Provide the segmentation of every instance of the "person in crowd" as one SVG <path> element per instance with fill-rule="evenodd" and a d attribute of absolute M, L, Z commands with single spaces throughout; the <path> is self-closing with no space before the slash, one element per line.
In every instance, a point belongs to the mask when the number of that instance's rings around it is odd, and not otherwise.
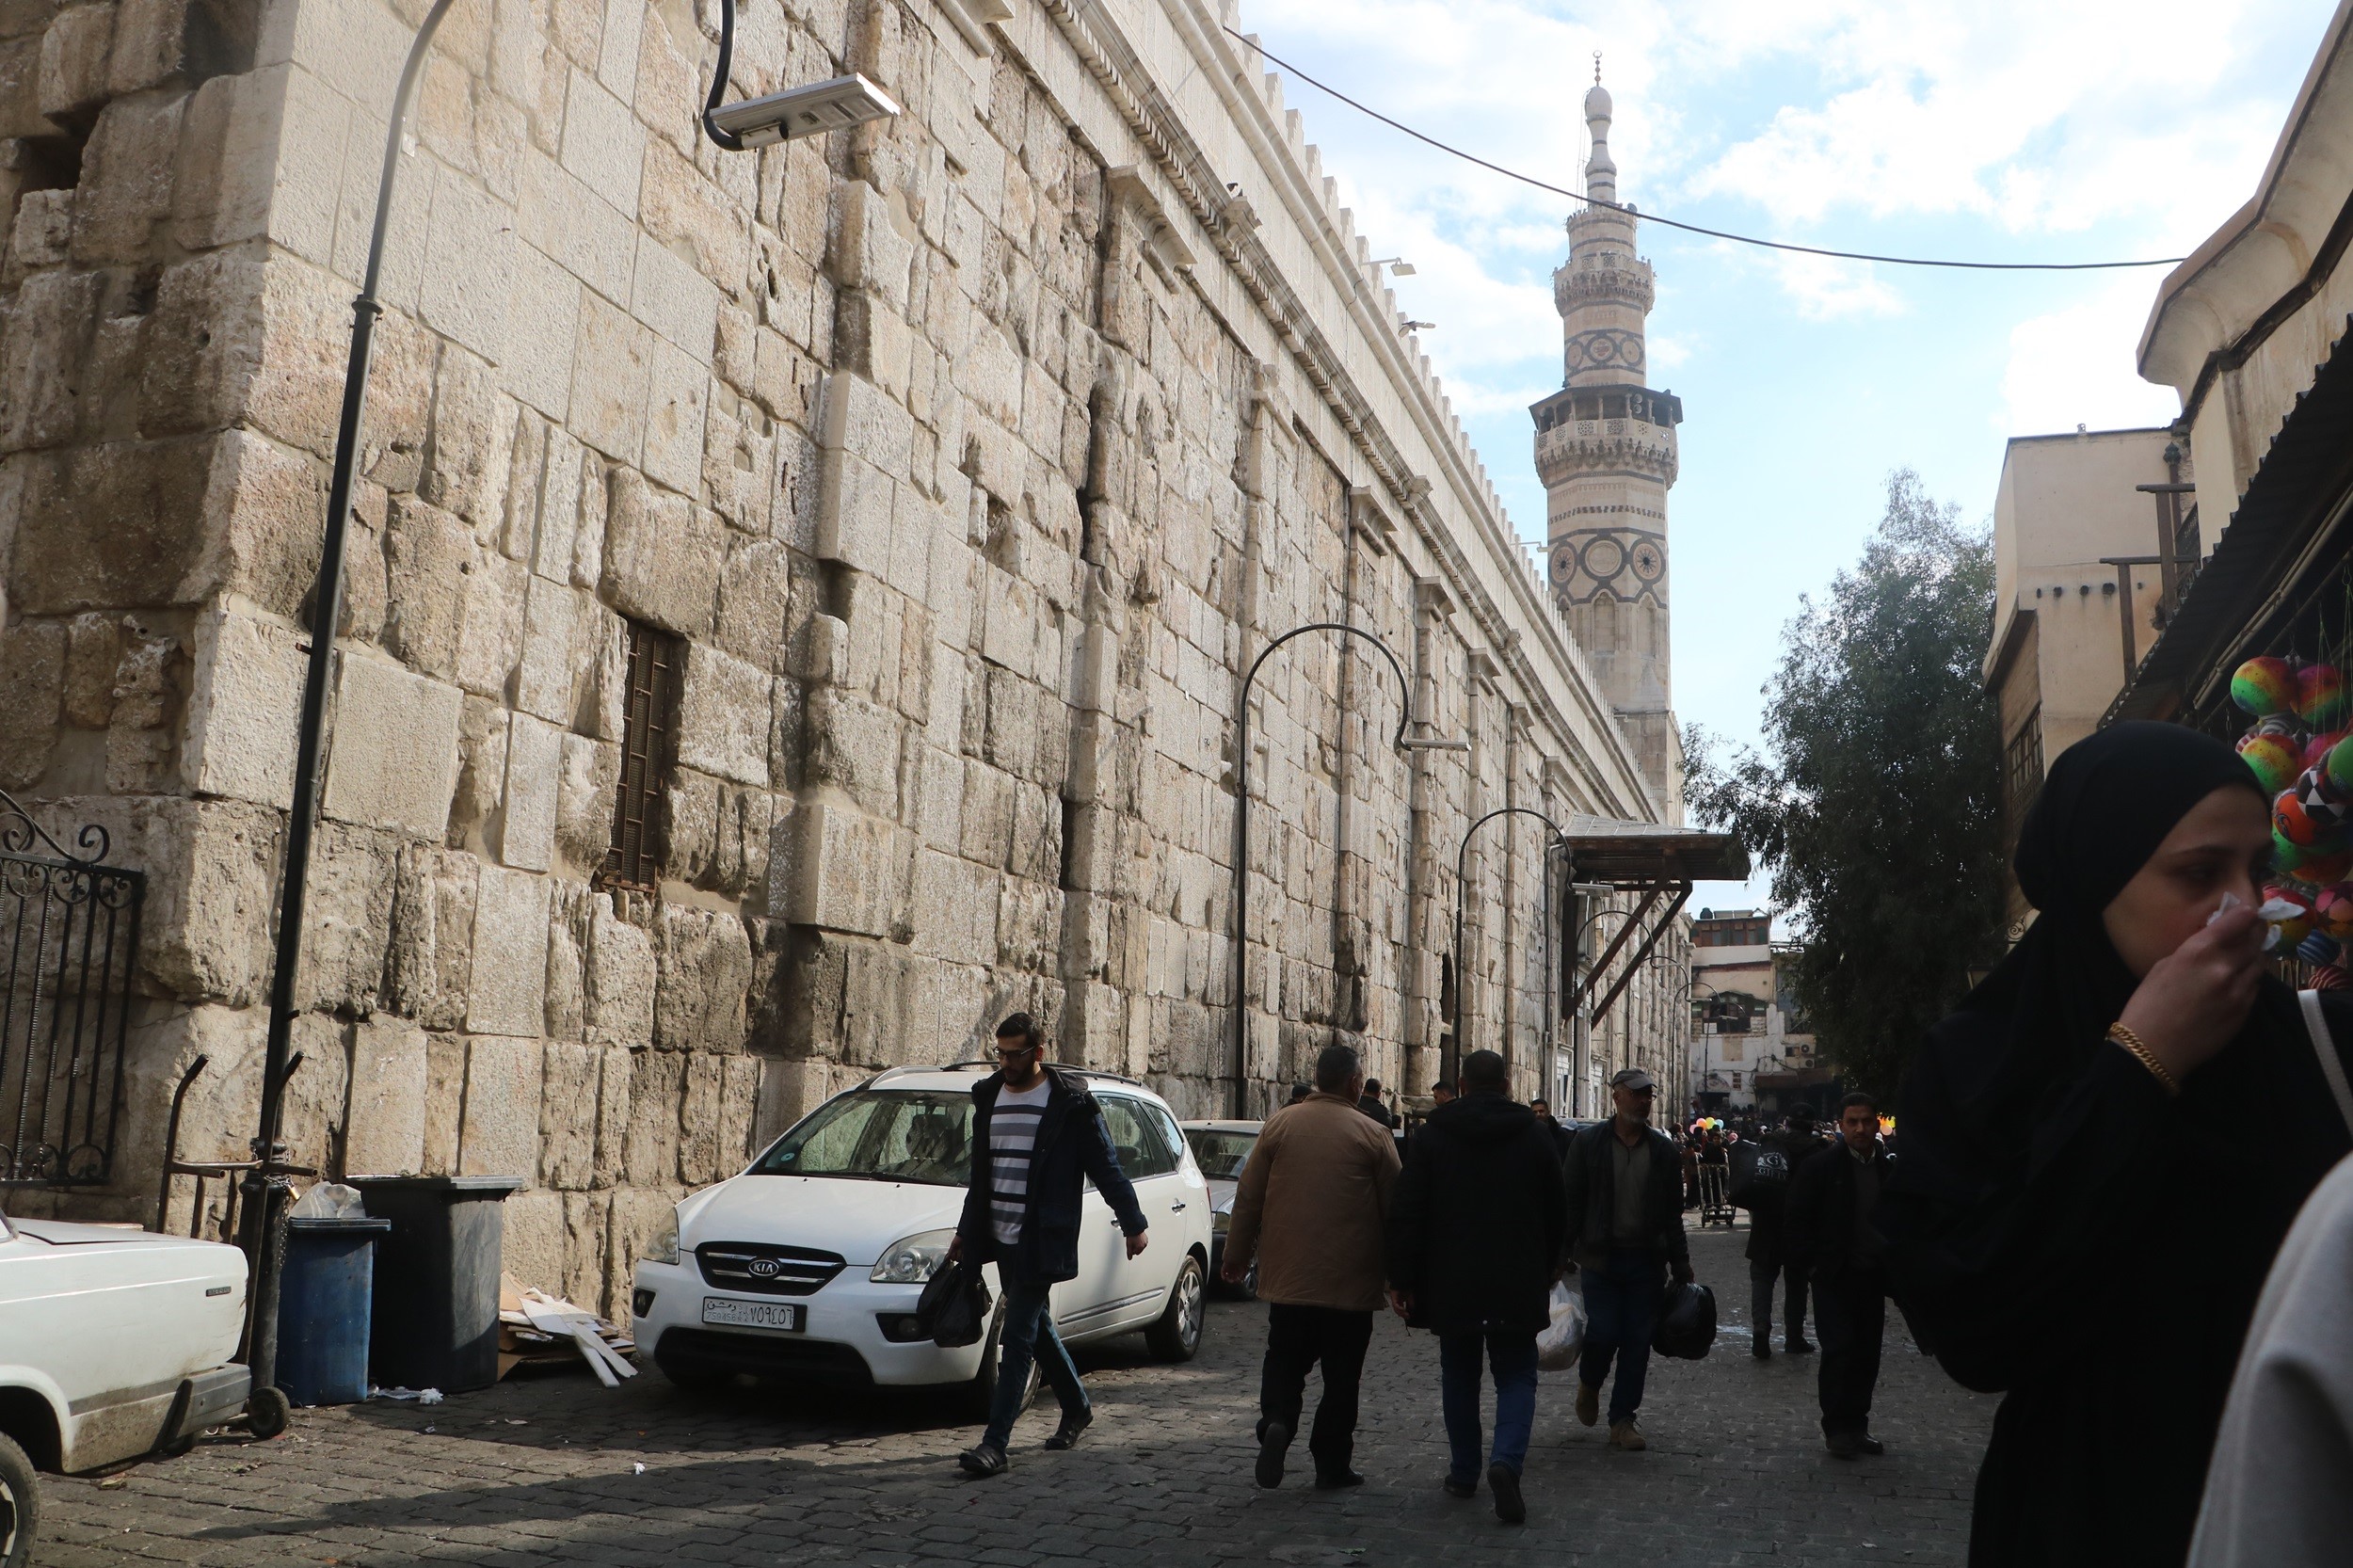
<path fill-rule="evenodd" d="M 1672 1140 L 1651 1126 L 1657 1085 L 1646 1070 L 1627 1067 L 1611 1079 L 1613 1116 L 1578 1133 L 1565 1164 L 1564 1182 L 1570 1255 L 1579 1272 L 1588 1317 L 1576 1404 L 1577 1418 L 1590 1428 L 1599 1419 L 1601 1384 L 1617 1368 L 1609 1403 L 1609 1441 L 1614 1448 L 1638 1452 L 1647 1446 L 1636 1419 L 1642 1396 L 1654 1334 L 1670 1271 L 1678 1285 L 1692 1280 L 1675 1152 Z"/>
<path fill-rule="evenodd" d="M 1359 1111 L 1385 1128 L 1394 1129 L 1397 1124 L 1397 1116 L 1387 1107 L 1383 1097 L 1382 1085 L 1378 1080 L 1367 1078 L 1356 1103 Z"/>
<path fill-rule="evenodd" d="M 1548 1102 L 1540 1096 L 1530 1101 L 1529 1108 L 1553 1145 L 1557 1157 L 1564 1160 L 1573 1137 L 1572 1133 L 1554 1117 Z"/>
<path fill-rule="evenodd" d="M 988 1422 L 980 1442 L 958 1457 L 964 1471 L 984 1479 L 1005 1472 L 1012 1428 L 1027 1399 L 1031 1368 L 1037 1364 L 1061 1402 L 1061 1424 L 1044 1445 L 1050 1449 L 1072 1448 L 1094 1419 L 1090 1399 L 1048 1311 L 1049 1286 L 1077 1276 L 1083 1181 L 1090 1181 L 1113 1211 L 1129 1260 L 1145 1251 L 1148 1227 L 1096 1102 L 1083 1081 L 1046 1064 L 1043 1034 L 1028 1013 L 1016 1012 L 1000 1023 L 994 1043 L 1000 1068 L 974 1084 L 970 1181 L 949 1258 L 997 1263 L 1003 1300 L 999 1368 Z"/>
<path fill-rule="evenodd" d="M 2335 1560 L 2353 1538 L 2353 1488 L 2348 1488 L 2347 1433 L 2353 1433 L 2353 1316 L 2345 1311 L 2346 1284 L 2353 1279 L 2353 1158 L 2340 1162 L 2305 1205 L 2282 1246 L 2267 1280 L 2237 1368 L 2207 1477 L 2187 1568 L 2265 1568 Z"/>
<path fill-rule="evenodd" d="M 1463 1060 L 1464 1096 L 1433 1111 L 1413 1141 L 1390 1208 L 1386 1252 L 1392 1307 L 1412 1326 L 1433 1330 L 1439 1337 L 1443 1414 L 1451 1453 L 1444 1490 L 1459 1499 L 1475 1496 L 1481 1468 L 1481 1368 L 1482 1354 L 1496 1384 L 1495 1433 L 1484 1469 L 1497 1517 L 1514 1525 L 1526 1518 L 1521 1476 L 1532 1432 L 1537 1375 L 1536 1334 L 1547 1324 L 1549 1288 L 1558 1278 L 1567 1223 L 1560 1165 L 1535 1116 L 1507 1096 L 1507 1067 L 1499 1053 L 1480 1049 Z"/>
<path fill-rule="evenodd" d="M 1352 1488 L 1365 1480 L 1352 1465 L 1361 1375 L 1375 1313 L 1384 1304 L 1384 1227 L 1401 1163 L 1390 1135 L 1360 1110 L 1368 1088 L 1355 1049 L 1333 1044 L 1318 1056 L 1314 1094 L 1268 1119 L 1241 1175 L 1220 1274 L 1228 1284 L 1241 1284 L 1255 1255 L 1258 1265 L 1257 1298 L 1268 1303 L 1268 1341 L 1262 1369 L 1257 1484 L 1271 1489 L 1282 1483 L 1288 1448 L 1301 1426 L 1306 1374 L 1321 1365 L 1323 1387 L 1309 1445 L 1319 1489 Z"/>
<path fill-rule="evenodd" d="M 1701 1143 L 1701 1133 L 1695 1128 L 1687 1133 L 1681 1141 L 1681 1156 L 1685 1192 L 1684 1206 L 1687 1210 L 1699 1208 L 1701 1201 L 1699 1179 L 1698 1153 Z"/>
<path fill-rule="evenodd" d="M 1809 1287 L 1804 1272 L 1793 1266 L 1785 1253 L 1784 1218 L 1789 1185 L 1801 1166 L 1826 1144 L 1815 1130 L 1815 1108 L 1801 1104 L 1792 1108 L 1781 1131 L 1759 1140 L 1766 1149 L 1781 1154 L 1789 1174 L 1786 1182 L 1756 1189 L 1748 1194 L 1752 1231 L 1744 1253 L 1750 1264 L 1752 1353 L 1757 1360 L 1770 1359 L 1774 1292 L 1778 1282 L 1785 1288 L 1784 1347 L 1788 1353 L 1812 1353 L 1815 1348 L 1804 1336 Z"/>
<path fill-rule="evenodd" d="M 1902 1157 L 1877 1210 L 1891 1284 L 1947 1371 L 1970 1389 L 2005 1394 L 1977 1482 L 1969 1556 L 1976 1568 L 2071 1564 L 2171 1565 L 2184 1561 L 2230 1380 L 2265 1274 L 2302 1201 L 2352 1145 L 2292 990 L 2265 972 L 2260 884 L 2273 850 L 2266 800 L 2230 745 L 2177 725 L 2123 721 L 2075 744 L 2055 760 L 2020 830 L 2013 866 L 2038 918 L 1997 968 L 1929 1034 L 1902 1095 Z M 2340 994 L 2322 995 L 2336 1041 L 2353 1036 Z"/>
<path fill-rule="evenodd" d="M 1304 1102 L 1313 1092 L 1312 1085 L 1305 1080 L 1293 1083 L 1286 1106 L 1296 1105 Z"/>
<path fill-rule="evenodd" d="M 1785 1219 L 1787 1262 L 1796 1279 L 1812 1279 L 1822 1349 L 1817 1379 L 1824 1438 L 1833 1456 L 1843 1459 L 1881 1454 L 1885 1447 L 1869 1430 L 1870 1405 L 1880 1368 L 1887 1296 L 1882 1244 L 1872 1220 L 1894 1163 L 1879 1137 L 1877 1101 L 1861 1093 L 1846 1096 L 1839 1113 L 1839 1144 L 1809 1159 L 1791 1179 Z"/>
<path fill-rule="evenodd" d="M 1433 1102 L 1433 1109 L 1453 1102 L 1457 1096 L 1454 1085 L 1450 1082 L 1441 1080 L 1431 1086 L 1431 1096 Z"/>

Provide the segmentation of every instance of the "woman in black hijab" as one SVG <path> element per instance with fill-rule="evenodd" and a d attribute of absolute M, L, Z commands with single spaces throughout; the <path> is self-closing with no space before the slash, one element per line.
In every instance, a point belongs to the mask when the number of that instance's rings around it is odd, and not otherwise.
<path fill-rule="evenodd" d="M 2023 826 L 2014 861 L 2021 887 L 2040 916 L 2004 963 L 1931 1032 L 1902 1096 L 1902 1160 L 1879 1211 L 1896 1293 L 1949 1374 L 1975 1390 L 2006 1393 L 1977 1480 L 1970 1558 L 1973 1566 L 2181 1564 L 2233 1367 L 2269 1264 L 2305 1196 L 2352 1146 L 2289 988 L 2267 972 L 2255 906 L 2271 845 L 2267 802 L 2244 761 L 2223 744 L 2178 726 L 2126 722 L 2093 735 L 2058 757 Z M 2353 1012 L 2329 1000 L 2337 1039 L 2353 1039 Z M 2244 905 L 2208 922 L 2229 893 Z"/>

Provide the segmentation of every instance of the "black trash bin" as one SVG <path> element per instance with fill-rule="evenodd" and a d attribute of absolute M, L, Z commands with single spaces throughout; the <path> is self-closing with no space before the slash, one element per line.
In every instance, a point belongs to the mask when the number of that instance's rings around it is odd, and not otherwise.
<path fill-rule="evenodd" d="M 498 1305 L 503 1238 L 503 1200 L 523 1185 L 523 1178 L 507 1176 L 359 1176 L 346 1178 L 362 1192 L 369 1215 L 391 1221 L 392 1230 L 378 1244 L 374 1275 L 370 1365 L 374 1381 L 383 1387 L 439 1388 L 446 1394 L 486 1387 L 497 1382 Z"/>

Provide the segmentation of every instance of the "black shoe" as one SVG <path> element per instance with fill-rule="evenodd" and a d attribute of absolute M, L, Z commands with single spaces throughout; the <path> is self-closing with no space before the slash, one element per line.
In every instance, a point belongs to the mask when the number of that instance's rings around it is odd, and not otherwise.
<path fill-rule="evenodd" d="M 1832 1456 L 1843 1460 L 1854 1460 L 1864 1452 L 1862 1436 L 1855 1432 L 1842 1431 L 1826 1434 L 1826 1445 Z"/>
<path fill-rule="evenodd" d="M 965 1472 L 976 1478 L 988 1478 L 1003 1474 L 1008 1467 L 1008 1460 L 1003 1450 L 984 1443 L 960 1453 L 958 1460 L 959 1465 Z"/>
<path fill-rule="evenodd" d="M 1880 1456 L 1885 1453 L 1885 1444 L 1866 1432 L 1857 1439 L 1858 1451 L 1865 1456 Z"/>
<path fill-rule="evenodd" d="M 1260 1434 L 1258 1455 L 1255 1469 L 1255 1479 L 1259 1487 L 1269 1489 L 1279 1488 L 1285 1473 L 1284 1460 L 1291 1435 L 1289 1430 L 1281 1422 L 1267 1422 Z"/>
<path fill-rule="evenodd" d="M 1752 1352 L 1753 1358 L 1762 1361 L 1771 1359 L 1773 1352 L 1769 1340 L 1763 1337 L 1758 1337 L 1753 1342 Z"/>
<path fill-rule="evenodd" d="M 1503 1523 L 1515 1525 L 1525 1522 L 1526 1511 L 1518 1474 L 1502 1463 L 1490 1464 L 1487 1476 L 1497 1515 Z"/>
<path fill-rule="evenodd" d="M 1091 1425 L 1094 1418 L 1091 1407 L 1075 1415 L 1064 1413 L 1056 1432 L 1044 1441 L 1043 1447 L 1049 1450 L 1066 1450 L 1075 1447 L 1080 1436 Z"/>
<path fill-rule="evenodd" d="M 1365 1483 L 1366 1478 L 1351 1468 L 1329 1470 L 1319 1468 L 1314 1483 L 1317 1490 L 1338 1490 L 1355 1487 Z"/>
<path fill-rule="evenodd" d="M 1469 1499 L 1476 1496 L 1478 1488 L 1476 1480 L 1458 1480 L 1450 1475 L 1442 1481 L 1443 1488 L 1449 1496 L 1460 1499 Z"/>
<path fill-rule="evenodd" d="M 1796 1354 L 1808 1354 L 1815 1353 L 1817 1347 L 1801 1336 L 1786 1340 L 1784 1347 L 1785 1353 Z"/>

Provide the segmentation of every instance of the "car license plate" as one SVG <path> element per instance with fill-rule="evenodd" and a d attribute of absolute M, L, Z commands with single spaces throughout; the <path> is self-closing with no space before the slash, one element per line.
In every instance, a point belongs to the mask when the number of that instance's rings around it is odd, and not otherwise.
<path fill-rule="evenodd" d="M 707 1297 L 703 1300 L 701 1318 L 703 1322 L 802 1333 L 806 1326 L 806 1306 L 796 1304 L 750 1302 L 718 1297 Z"/>

